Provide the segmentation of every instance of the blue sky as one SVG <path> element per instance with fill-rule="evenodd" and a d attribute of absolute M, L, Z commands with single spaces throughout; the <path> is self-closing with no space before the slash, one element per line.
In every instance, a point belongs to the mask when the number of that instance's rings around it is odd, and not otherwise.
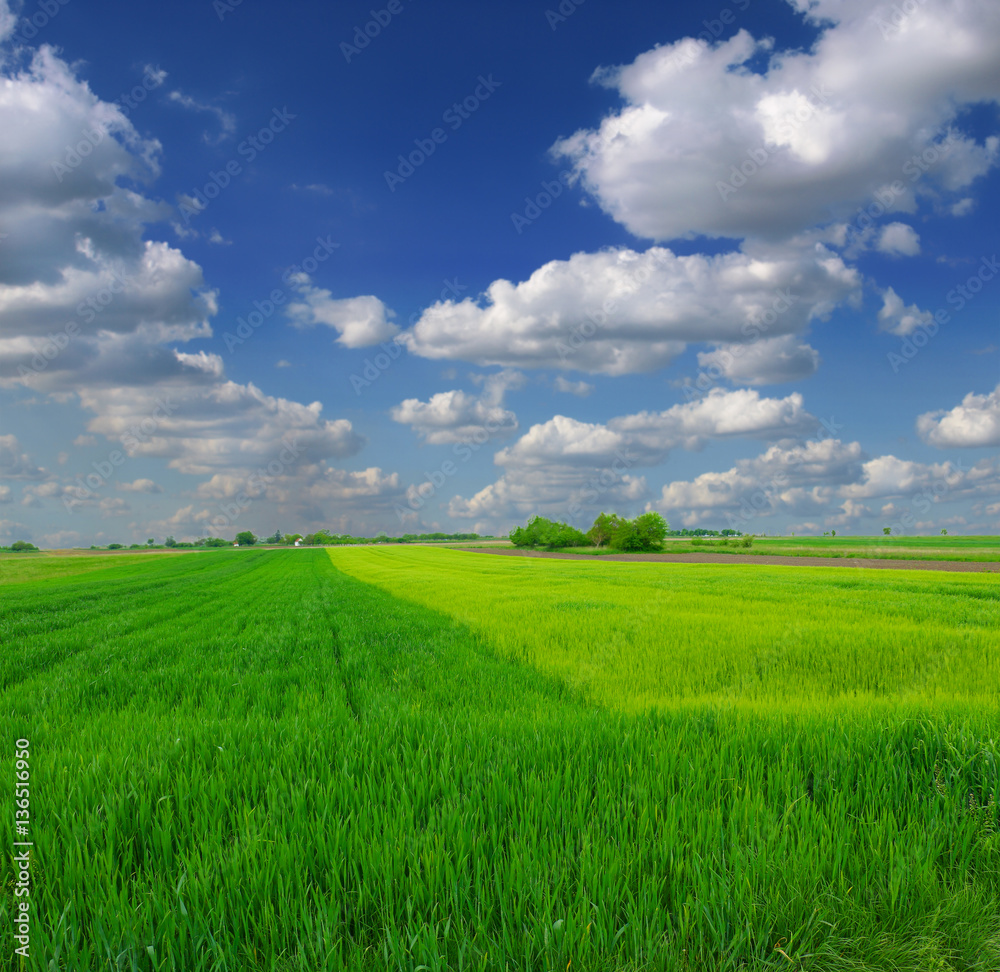
<path fill-rule="evenodd" d="M 586 527 L 599 510 L 661 510 L 673 526 L 731 527 L 758 533 L 1000 532 L 1000 278 L 996 249 L 1000 11 L 987 0 L 872 5 L 855 0 L 744 0 L 708 3 L 345 3 L 177 2 L 170 7 L 0 0 L 3 144 L 0 160 L 0 542 L 23 538 L 52 546 L 298 530 L 503 532 L 537 512 Z"/>

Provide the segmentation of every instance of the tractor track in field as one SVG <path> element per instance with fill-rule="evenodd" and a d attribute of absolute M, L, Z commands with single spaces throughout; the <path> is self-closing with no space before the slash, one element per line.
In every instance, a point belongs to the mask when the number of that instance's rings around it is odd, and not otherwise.
<path fill-rule="evenodd" d="M 535 551 L 506 549 L 462 548 L 471 552 L 494 555 L 582 560 L 595 562 L 606 561 L 706 564 L 755 564 L 777 566 L 812 566 L 875 569 L 924 570 L 1000 573 L 1000 562 L 878 559 L 872 558 L 834 558 L 830 557 L 700 553 L 678 554 L 612 554 L 598 555 L 565 553 L 557 551 Z"/>
<path fill-rule="evenodd" d="M 344 691 L 344 699 L 349 713 L 355 722 L 360 722 L 360 718 L 354 703 L 353 689 L 344 660 L 339 628 L 336 622 L 336 614 L 323 602 L 322 608 L 327 620 L 331 642 L 331 648 Z M 319 587 L 320 581 L 320 574 L 317 568 L 317 563 L 315 559 L 312 564 L 313 577 Z"/>

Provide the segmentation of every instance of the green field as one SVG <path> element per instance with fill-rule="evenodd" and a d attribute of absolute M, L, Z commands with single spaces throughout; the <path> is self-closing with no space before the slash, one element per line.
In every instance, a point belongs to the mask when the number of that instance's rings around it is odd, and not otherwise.
<path fill-rule="evenodd" d="M 594 970 L 994 970 L 1000 967 L 1000 836 L 997 831 L 1000 587 L 992 574 L 521 560 L 437 548 L 363 548 L 222 551 L 173 556 L 42 558 L 0 564 L 0 699 L 10 747 L 19 736 L 31 740 L 32 968 L 60 970 Z M 7 853 L 0 868 L 4 968 L 16 969 L 10 931 L 14 873 Z"/>
<path fill-rule="evenodd" d="M 669 537 L 665 540 L 663 552 L 667 554 L 694 553 L 718 553 L 748 555 L 911 560 L 948 560 L 972 562 L 1000 562 L 1000 536 L 968 536 L 926 537 L 920 536 L 884 537 L 781 537 L 755 536 L 751 547 L 743 547 L 737 538 L 726 538 L 706 537 L 699 542 L 687 537 Z M 612 549 L 588 547 L 569 548 L 568 552 L 604 556 L 617 553 Z M 471 549 L 478 545 L 467 543 L 460 545 Z"/>
<path fill-rule="evenodd" d="M 969 573 L 953 575 L 923 571 L 867 571 L 842 568 L 634 564 L 524 559 L 424 549 L 330 549 L 331 559 L 343 572 L 456 618 L 478 634 L 483 647 L 552 675 L 582 692 L 593 703 L 633 712 L 679 704 L 825 710 L 836 704 L 961 701 L 980 705 L 995 701 L 1000 683 L 1000 582 L 992 575 Z"/>
<path fill-rule="evenodd" d="M 683 538 L 667 541 L 666 552 L 695 551 L 708 551 L 789 556 L 820 556 L 841 558 L 910 559 L 918 560 L 1000 561 L 1000 536 L 963 536 L 837 537 L 764 537 L 754 537 L 753 546 L 749 549 L 736 546 L 731 542 L 728 546 L 714 546 L 720 542 L 714 537 L 702 545 L 695 546 Z"/>

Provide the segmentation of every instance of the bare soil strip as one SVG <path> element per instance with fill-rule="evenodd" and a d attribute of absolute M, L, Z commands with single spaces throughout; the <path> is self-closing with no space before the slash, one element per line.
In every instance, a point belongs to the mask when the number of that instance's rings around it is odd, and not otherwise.
<path fill-rule="evenodd" d="M 484 549 L 464 548 L 482 554 L 581 560 L 708 564 L 756 564 L 780 566 L 813 566 L 850 568 L 976 572 L 1000 572 L 1000 562 L 979 562 L 816 557 L 701 553 L 679 554 L 618 554 L 596 555 L 509 549 Z"/>

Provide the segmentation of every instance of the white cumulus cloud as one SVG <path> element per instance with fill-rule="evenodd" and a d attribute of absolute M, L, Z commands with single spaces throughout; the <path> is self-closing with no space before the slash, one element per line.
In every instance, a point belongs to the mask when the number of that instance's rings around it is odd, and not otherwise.
<path fill-rule="evenodd" d="M 293 274 L 290 280 L 301 299 L 288 305 L 286 312 L 292 324 L 300 329 L 321 324 L 332 328 L 339 333 L 338 343 L 349 348 L 358 348 L 370 346 L 388 340 L 397 334 L 399 329 L 391 320 L 395 315 L 381 300 L 374 296 L 361 296 L 339 299 L 332 298 L 331 291 L 314 286 L 306 273 Z"/>
<path fill-rule="evenodd" d="M 879 251 L 891 255 L 914 256 L 920 254 L 920 237 L 910 225 L 899 222 L 893 222 L 881 229 L 876 246 Z"/>
<path fill-rule="evenodd" d="M 502 407 L 506 390 L 523 386 L 524 376 L 513 370 L 506 369 L 496 374 L 482 378 L 484 387 L 481 395 L 471 395 L 461 390 L 452 390 L 434 394 L 427 402 L 414 398 L 405 400 L 391 410 L 390 414 L 394 421 L 408 425 L 428 444 L 439 445 L 468 442 L 484 434 L 491 438 L 510 435 L 519 428 L 515 413 Z"/>
<path fill-rule="evenodd" d="M 482 365 L 559 368 L 614 375 L 648 372 L 662 367 L 681 354 L 689 342 L 745 342 L 757 339 L 765 329 L 769 337 L 802 332 L 812 320 L 825 318 L 839 302 L 859 294 L 859 274 L 824 247 L 788 246 L 709 256 L 679 256 L 667 248 L 653 247 L 642 253 L 627 248 L 575 254 L 567 260 L 550 261 L 521 283 L 495 280 L 480 300 L 443 300 L 426 309 L 414 327 L 399 338 L 415 354 L 434 359 L 466 360 Z"/>
<path fill-rule="evenodd" d="M 961 403 L 950 410 L 931 411 L 917 418 L 917 430 L 923 440 L 929 444 L 943 448 L 954 447 L 983 447 L 1000 446 L 1000 384 L 992 392 L 985 394 L 968 393 Z"/>
<path fill-rule="evenodd" d="M 647 496 L 647 479 L 636 471 L 660 464 L 674 448 L 699 449 L 711 440 L 737 437 L 776 438 L 805 434 L 816 427 L 816 419 L 804 410 L 801 395 L 794 394 L 782 399 L 761 398 L 757 391 L 713 389 L 703 400 L 675 405 L 661 412 L 645 412 L 613 418 L 606 423 L 585 422 L 562 415 L 532 426 L 518 441 L 496 453 L 494 462 L 504 470 L 502 477 L 470 498 L 453 497 L 448 512 L 457 517 L 496 520 L 505 516 L 541 512 L 567 519 L 581 518 L 601 504 L 633 507 Z"/>
<path fill-rule="evenodd" d="M 878 317 L 880 329 L 884 330 L 896 335 L 905 336 L 911 333 L 919 327 L 927 327 L 933 323 L 934 317 L 933 312 L 921 310 L 914 304 L 907 306 L 891 286 L 883 291 L 883 306 L 879 312 Z"/>
<path fill-rule="evenodd" d="M 291 445 L 295 455 L 285 474 L 293 478 L 298 468 L 310 482 L 325 475 L 326 461 L 354 456 L 365 443 L 347 420 L 325 418 L 320 401 L 307 404 L 269 395 L 252 384 L 230 381 L 218 354 L 181 351 L 173 345 L 211 336 L 218 295 L 206 284 L 200 267 L 175 247 L 145 238 L 148 224 L 169 221 L 174 209 L 145 195 L 143 186 L 158 176 L 161 144 L 141 135 L 119 107 L 101 99 L 51 47 L 42 46 L 22 70 L 0 65 L 0 225 L 17 245 L 5 243 L 0 272 L 0 385 L 32 388 L 44 400 L 77 402 L 85 417 L 87 433 L 76 441 L 90 447 L 102 436 L 129 460 L 138 456 L 161 460 L 184 475 L 248 477 L 260 464 L 266 466 Z M 56 477 L 33 463 L 13 436 L 0 437 L 0 474 L 40 483 L 25 490 L 24 501 L 35 506 L 66 499 L 100 515 L 115 516 L 128 511 L 125 499 L 82 490 L 73 475 L 93 472 L 66 465 L 67 478 Z M 363 298 L 339 318 L 326 313 L 326 296 L 304 280 L 300 283 L 319 308 L 317 321 L 339 327 L 346 345 L 395 332 L 373 298 Z M 124 492 L 152 493 L 160 488 L 123 465 L 114 472 Z M 89 151 L 71 151 L 85 136 Z M 163 72 L 150 73 L 159 84 Z"/>
<path fill-rule="evenodd" d="M 900 519 L 903 528 L 921 529 L 918 519 L 939 503 L 993 495 L 1000 486 L 1000 463 L 986 460 L 968 468 L 959 463 L 925 464 L 888 455 L 868 458 L 857 442 L 845 443 L 835 438 L 801 443 L 776 443 L 754 458 L 741 460 L 728 470 L 704 472 L 694 479 L 669 482 L 650 506 L 690 527 L 711 522 L 753 533 L 759 520 L 779 514 L 823 518 L 828 526 L 848 525 L 874 513 L 866 501 L 885 499 L 880 515 Z M 809 520 L 808 530 L 817 528 L 816 520 Z"/>
<path fill-rule="evenodd" d="M 584 381 L 571 381 L 560 375 L 555 378 L 554 387 L 559 392 L 571 394 L 581 397 L 586 397 L 593 392 L 594 386 Z"/>
<path fill-rule="evenodd" d="M 913 211 L 919 194 L 959 192 L 996 163 L 998 140 L 991 136 L 981 143 L 957 130 L 963 107 L 1000 98 L 1000 8 L 991 0 L 924 0 L 899 29 L 883 32 L 874 20 L 872 5 L 853 2 L 794 2 L 821 33 L 807 49 L 775 52 L 771 40 L 754 38 L 745 30 L 714 46 L 688 38 L 644 52 L 629 65 L 597 71 L 594 79 L 619 93 L 624 106 L 608 115 L 596 129 L 582 130 L 555 143 L 553 154 L 571 160 L 576 173 L 606 212 L 638 236 L 658 240 L 695 236 L 784 238 L 816 225 L 851 217 L 856 207 L 869 202 L 877 191 L 897 181 L 905 186 L 892 205 L 899 211 Z M 950 134 L 955 136 L 943 160 L 925 174 L 907 162 Z M 763 69 L 747 67 L 751 59 L 764 60 Z"/>
<path fill-rule="evenodd" d="M 130 482 L 124 482 L 117 484 L 117 488 L 122 491 L 140 493 L 152 494 L 163 493 L 163 488 L 149 478 L 140 478 Z"/>
<path fill-rule="evenodd" d="M 750 344 L 734 344 L 724 345 L 710 352 L 699 352 L 698 357 L 699 366 L 710 376 L 717 374 L 737 384 L 757 385 L 790 382 L 805 378 L 817 371 L 820 361 L 820 354 L 809 345 L 801 342 L 793 335 L 785 335 L 780 337 L 764 339 Z"/>

